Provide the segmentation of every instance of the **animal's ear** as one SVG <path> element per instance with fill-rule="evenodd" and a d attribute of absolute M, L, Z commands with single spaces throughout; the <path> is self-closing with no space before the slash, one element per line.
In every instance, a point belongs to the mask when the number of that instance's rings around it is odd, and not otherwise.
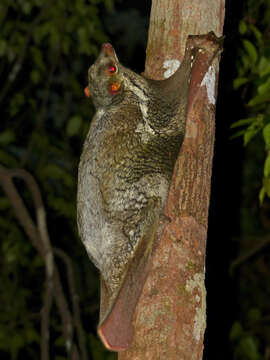
<path fill-rule="evenodd" d="M 119 61 L 115 51 L 112 45 L 108 43 L 104 43 L 103 45 L 102 43 L 102 48 L 101 53 L 102 55 L 110 58 L 111 59 L 113 63 L 118 63 Z"/>

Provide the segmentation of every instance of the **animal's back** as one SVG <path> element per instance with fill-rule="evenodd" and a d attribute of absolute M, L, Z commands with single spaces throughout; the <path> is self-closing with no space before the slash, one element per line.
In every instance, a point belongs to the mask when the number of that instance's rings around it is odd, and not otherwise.
<path fill-rule="evenodd" d="M 128 111 L 126 105 L 118 107 L 115 113 L 113 109 L 108 113 L 101 111 L 96 114 L 91 125 L 83 150 L 79 167 L 78 192 L 78 222 L 80 235 L 90 257 L 97 267 L 110 278 L 110 284 L 117 283 L 126 263 L 130 257 L 130 253 L 136 250 L 136 246 L 143 233 L 155 222 L 166 200 L 169 183 L 169 178 L 160 167 L 158 156 L 163 156 L 157 145 L 150 143 L 146 144 L 142 141 L 138 126 L 142 121 L 142 115 L 136 103 L 128 105 Z M 151 217 L 147 214 L 151 207 Z M 154 203 L 155 210 L 152 209 Z"/>

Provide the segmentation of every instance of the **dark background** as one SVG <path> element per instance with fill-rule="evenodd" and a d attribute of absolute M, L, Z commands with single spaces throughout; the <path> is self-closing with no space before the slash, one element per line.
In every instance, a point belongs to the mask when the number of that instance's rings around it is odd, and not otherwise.
<path fill-rule="evenodd" d="M 94 110 L 83 96 L 83 89 L 87 81 L 87 69 L 96 57 L 102 42 L 110 41 L 116 49 L 120 61 L 138 72 L 143 72 L 151 1 L 138 2 L 130 1 L 93 1 L 88 14 L 82 4 L 89 2 L 77 1 L 64 5 L 58 0 L 49 12 L 42 2 L 29 1 L 29 9 L 21 7 L 20 2 L 4 1 L 0 7 L 0 24 L 3 30 L 0 36 L 0 105 L 1 109 L 0 128 L 0 163 L 8 168 L 23 167 L 37 179 L 46 208 L 49 234 L 53 245 L 64 250 L 72 259 L 76 286 L 80 299 L 81 315 L 89 357 L 95 359 L 112 359 L 116 357 L 104 351 L 96 337 L 96 326 L 98 319 L 98 293 L 99 283 L 97 271 L 89 261 L 78 238 L 76 224 L 76 185 L 77 167 L 82 145 Z M 265 246 L 237 266 L 233 267 L 234 260 L 249 252 L 267 238 L 269 230 L 269 200 L 267 196 L 261 206 L 258 199 L 263 180 L 263 169 L 266 154 L 264 140 L 260 131 L 245 148 L 242 137 L 230 138 L 237 132 L 229 127 L 236 121 L 261 113 L 269 114 L 269 106 L 249 109 L 248 103 L 261 83 L 256 74 L 259 61 L 263 56 L 270 60 L 269 1 L 239 1 L 227 0 L 224 33 L 226 37 L 220 67 L 216 122 L 216 135 L 209 220 L 206 267 L 207 309 L 207 325 L 204 358 L 209 360 L 220 359 L 270 359 L 269 246 Z M 0 256 L 0 356 L 4 359 L 39 358 L 39 314 L 44 295 L 44 263 L 30 243 L 15 217 L 4 192 L 0 196 L 1 251 Z M 65 359 L 64 342 L 57 308 L 53 305 L 51 325 L 51 359 Z M 244 72 L 241 60 L 246 55 L 242 39 L 248 39 L 257 48 L 258 61 Z M 34 218 L 34 209 L 31 198 L 22 181 L 16 180 L 16 185 L 30 212 Z M 69 293 L 65 266 L 57 259 L 60 272 L 63 278 L 64 290 Z M 245 76 L 249 79 L 245 87 L 235 88 L 232 82 L 240 76 Z M 262 33 L 263 42 L 257 41 L 252 32 L 253 25 Z M 241 32 L 238 27 L 241 22 L 247 23 L 247 30 Z M 86 28 L 89 22 L 94 23 L 93 28 Z M 264 121 L 264 127 L 270 120 L 269 115 Z M 11 74 L 16 79 L 10 81 Z"/>

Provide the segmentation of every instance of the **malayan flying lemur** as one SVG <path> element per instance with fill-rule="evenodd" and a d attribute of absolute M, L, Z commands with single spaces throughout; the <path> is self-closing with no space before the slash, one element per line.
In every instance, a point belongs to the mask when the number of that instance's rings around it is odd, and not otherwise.
<path fill-rule="evenodd" d="M 88 86 L 84 92 L 91 98 L 96 108 L 96 113 L 92 121 L 89 132 L 84 144 L 79 167 L 78 190 L 78 223 L 79 233 L 90 258 L 100 271 L 102 285 L 100 325 L 112 322 L 115 334 L 111 338 L 106 333 L 106 329 L 99 332 L 106 346 L 111 349 L 120 350 L 127 347 L 130 339 L 122 343 L 117 337 L 125 337 L 129 330 L 121 325 L 123 312 L 128 312 L 129 307 L 134 310 L 145 279 L 144 272 L 148 258 L 151 253 L 154 236 L 163 226 L 160 221 L 162 212 L 166 202 L 174 165 L 184 137 L 190 80 L 192 75 L 192 69 L 199 52 L 207 52 L 207 46 L 218 41 L 213 32 L 207 35 L 190 36 L 187 41 L 185 55 L 180 67 L 169 79 L 161 81 L 150 80 L 129 70 L 120 63 L 112 46 L 108 43 L 104 44 L 98 58 L 88 71 Z M 217 52 L 217 45 L 214 51 L 210 48 L 211 55 L 208 59 L 208 67 Z M 116 316 L 112 311 L 117 307 Z"/>

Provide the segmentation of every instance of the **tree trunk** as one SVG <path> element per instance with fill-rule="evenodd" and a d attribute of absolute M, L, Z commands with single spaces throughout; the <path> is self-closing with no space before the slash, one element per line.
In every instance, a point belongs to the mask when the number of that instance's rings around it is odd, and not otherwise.
<path fill-rule="evenodd" d="M 198 360 L 202 358 L 204 333 L 206 324 L 206 294 L 204 282 L 204 271 L 208 213 L 214 139 L 216 90 L 218 69 L 218 58 L 213 64 L 202 82 L 196 84 L 196 94 L 190 97 L 185 139 L 175 169 L 165 213 L 172 220 L 165 229 L 153 257 L 151 269 L 135 312 L 133 323 L 135 331 L 134 340 L 131 347 L 118 355 L 119 360 L 161 359 L 172 360 Z M 186 39 L 189 34 L 205 34 L 213 30 L 218 37 L 222 34 L 225 8 L 225 0 L 153 0 L 152 4 L 145 75 L 150 78 L 163 79 L 164 65 L 174 65 L 175 59 L 182 60 Z M 166 60 L 172 60 L 164 64 Z"/>

